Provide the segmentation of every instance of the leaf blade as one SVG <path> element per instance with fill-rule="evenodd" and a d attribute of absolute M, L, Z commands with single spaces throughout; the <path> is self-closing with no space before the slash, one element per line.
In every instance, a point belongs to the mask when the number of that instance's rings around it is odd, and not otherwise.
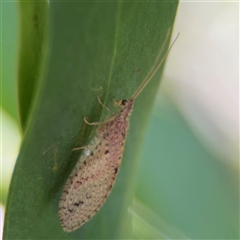
<path fill-rule="evenodd" d="M 127 207 L 133 195 L 134 183 L 134 171 L 136 167 L 139 148 L 150 112 L 159 81 L 158 74 L 144 91 L 136 102 L 135 110 L 130 120 L 131 127 L 129 132 L 123 159 L 123 163 L 115 186 L 106 203 L 91 221 L 78 230 L 68 235 L 62 231 L 57 214 L 58 203 L 63 186 L 80 153 L 70 151 L 74 147 L 86 145 L 94 135 L 94 128 L 85 125 L 82 117 L 87 116 L 89 121 L 100 121 L 106 115 L 96 98 L 100 94 L 104 103 L 111 108 L 114 99 L 128 98 L 138 86 L 150 68 L 165 37 L 168 29 L 173 23 L 177 4 L 131 3 L 81 3 L 53 2 L 50 11 L 50 28 L 49 53 L 41 82 L 38 86 L 38 92 L 35 105 L 31 112 L 31 120 L 26 130 L 21 149 L 12 179 L 8 202 L 4 234 L 6 238 L 52 238 L 65 239 L 86 238 L 107 238 L 129 236 L 129 231 L 125 234 L 126 228 L 130 228 L 129 220 L 125 221 Z M 168 15 L 168 24 L 156 21 L 160 15 L 163 20 Z M 19 221 L 17 216 L 26 216 Z M 117 51 L 114 58 L 114 46 Z M 149 30 L 156 30 L 149 35 Z M 119 15 L 119 24 L 117 21 Z"/>

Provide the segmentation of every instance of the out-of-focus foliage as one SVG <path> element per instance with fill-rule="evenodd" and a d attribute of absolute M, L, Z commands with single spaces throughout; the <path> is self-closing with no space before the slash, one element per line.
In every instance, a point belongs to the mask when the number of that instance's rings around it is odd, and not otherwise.
<path fill-rule="evenodd" d="M 188 238 L 195 239 L 239 239 L 239 172 L 220 162 L 216 155 L 212 154 L 206 146 L 207 142 L 203 143 L 198 139 L 187 123 L 186 118 L 176 107 L 186 103 L 189 107 L 194 102 L 184 102 L 183 89 L 187 87 L 184 83 L 172 90 L 171 94 L 180 96 L 181 98 L 168 97 L 161 87 L 159 102 L 155 104 L 152 116 L 148 124 L 148 131 L 142 149 L 142 155 L 141 160 L 135 168 L 139 169 L 137 189 L 134 202 L 129 205 L 129 212 L 132 217 L 132 223 L 133 236 L 140 238 L 184 239 Z M 13 24 L 14 18 L 16 22 L 16 2 L 3 2 L 2 6 L 3 22 L 3 60 L 3 87 L 3 106 L 10 115 L 17 120 L 16 103 L 16 86 L 15 82 L 17 57 L 17 33 L 17 23 Z M 185 74 L 189 73 L 190 68 L 194 70 L 197 66 L 188 62 L 185 68 L 178 62 L 184 63 L 184 56 L 194 56 L 187 46 L 182 49 L 184 54 L 180 54 L 181 57 L 175 58 L 176 65 L 169 70 L 176 73 L 180 65 Z M 197 6 L 199 12 L 203 9 L 204 22 L 208 24 L 207 12 L 211 13 L 211 19 L 215 16 L 211 9 L 216 9 L 216 4 L 212 5 L 206 4 L 208 11 L 204 11 L 202 3 L 184 3 L 183 7 L 186 11 L 186 5 Z M 172 52 L 179 49 L 188 29 L 180 24 L 175 32 L 182 32 Z M 116 95 L 109 96 L 109 103 L 112 103 L 112 97 L 126 97 L 124 88 L 119 89 Z M 197 33 L 196 38 L 203 42 L 201 37 L 203 33 L 202 29 L 195 28 Z M 189 15 L 197 15 L 193 10 L 189 10 L 188 18 L 184 12 L 185 19 L 190 23 L 191 19 Z M 46 222 L 51 224 L 52 219 L 42 213 L 40 215 Z M 52 155 L 47 159 L 54 165 L 54 148 L 53 144 Z M 59 41 L 53 42 L 52 45 L 59 44 L 62 36 L 59 29 L 58 35 Z M 204 52 L 209 53 L 208 45 L 203 44 Z M 137 86 L 137 82 L 128 92 L 130 95 Z M 94 227 L 95 223 L 88 222 L 92 232 Z M 191 78 L 192 86 L 196 83 L 197 78 Z M 145 97 L 144 101 L 151 107 L 151 103 Z M 90 65 L 93 72 L 98 65 Z M 219 93 L 216 84 L 213 93 Z M 71 48 L 66 53 L 66 59 L 71 52 Z M 79 45 L 81 41 L 76 41 L 71 44 Z M 200 70 L 206 74 L 204 65 Z M 196 41 L 188 38 L 189 44 Z M 113 200 L 110 204 L 114 205 L 118 201 Z M 225 49 L 229 49 L 230 45 L 225 44 Z M 107 213 L 106 218 L 114 219 Z M 24 196 L 32 200 L 33 196 Z M 168 82 L 175 79 L 164 79 Z M 195 113 L 200 111 L 196 106 Z M 141 100 L 137 106 L 141 108 Z M 134 128 L 131 121 L 130 129 Z M 217 52 L 218 45 L 214 43 Z M 229 78 L 224 84 L 229 84 Z M 3 168 L 5 159 L 3 154 Z M 218 66 L 213 64 L 207 67 Z M 95 98 L 93 103 L 98 104 Z M 60 118 L 66 117 L 63 113 Z M 140 69 L 135 69 L 137 74 Z M 191 88 L 186 89 L 191 93 Z M 218 31 L 221 28 L 213 28 Z M 57 197 L 54 204 L 57 205 Z M 29 219 L 34 220 L 33 215 Z M 45 227 L 39 230 L 45 231 Z M 230 36 L 225 33 L 226 38 Z M 120 80 L 118 86 L 122 85 Z M 224 108 L 221 109 L 224 115 Z M 64 77 L 68 77 L 67 72 Z M 211 86 L 209 82 L 207 87 Z M 129 67 L 124 65 L 123 68 Z"/>
<path fill-rule="evenodd" d="M 75 232 L 66 235 L 61 228 L 58 217 L 58 202 L 65 182 L 71 170 L 78 159 L 81 151 L 71 152 L 72 148 L 86 145 L 94 135 L 94 128 L 85 124 L 83 119 L 86 115 L 89 121 L 100 121 L 107 115 L 97 100 L 99 94 L 105 105 L 113 109 L 113 100 L 129 98 L 140 84 L 153 64 L 158 53 L 167 38 L 162 54 L 167 50 L 170 39 L 166 37 L 173 26 L 177 5 L 177 1 L 169 3 L 161 2 L 34 2 L 20 2 L 21 30 L 21 39 L 19 69 L 19 97 L 20 123 L 23 131 L 23 140 L 12 178 L 7 203 L 4 231 L 4 238 L 9 239 L 34 239 L 45 238 L 49 239 L 110 238 L 125 238 L 131 236 L 131 220 L 127 214 L 127 208 L 134 194 L 135 169 L 139 158 L 136 157 L 140 149 L 140 145 L 157 89 L 159 84 L 161 69 L 152 80 L 136 101 L 134 113 L 131 117 L 131 127 L 129 131 L 120 173 L 112 192 L 108 198 L 106 203 L 91 221 Z"/>

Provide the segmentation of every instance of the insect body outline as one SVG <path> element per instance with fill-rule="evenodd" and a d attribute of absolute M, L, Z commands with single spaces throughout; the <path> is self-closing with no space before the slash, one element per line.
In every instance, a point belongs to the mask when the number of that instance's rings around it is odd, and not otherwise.
<path fill-rule="evenodd" d="M 140 85 L 131 97 L 127 100 L 122 100 L 116 103 L 122 108 L 119 113 L 112 116 L 106 119 L 102 122 L 89 123 L 85 117 L 84 120 L 88 125 L 98 125 L 95 136 L 85 148 L 83 146 L 84 150 L 80 158 L 69 177 L 63 191 L 59 205 L 59 219 L 64 231 L 71 232 L 75 230 L 91 219 L 101 207 L 110 193 L 118 175 L 129 125 L 129 118 L 132 112 L 135 101 L 138 96 L 147 85 L 156 73 L 163 63 L 177 38 L 173 42 L 170 47 L 159 62 L 161 54 L 169 36 L 170 31 L 169 30 L 164 43 L 152 67 Z"/>

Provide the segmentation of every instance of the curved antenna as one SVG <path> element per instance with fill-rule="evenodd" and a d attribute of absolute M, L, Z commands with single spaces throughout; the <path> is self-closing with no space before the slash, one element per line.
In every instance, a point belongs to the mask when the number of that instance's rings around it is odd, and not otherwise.
<path fill-rule="evenodd" d="M 138 88 L 132 96 L 131 99 L 136 99 L 138 96 L 150 81 L 151 80 L 162 65 L 168 55 L 170 51 L 180 34 L 179 32 L 178 34 L 172 43 L 160 62 L 160 63 L 157 64 L 158 61 L 162 53 L 163 49 L 165 46 L 170 33 L 170 30 L 168 30 L 168 32 L 162 47 L 153 65 L 149 71 L 147 75 L 142 82 Z"/>

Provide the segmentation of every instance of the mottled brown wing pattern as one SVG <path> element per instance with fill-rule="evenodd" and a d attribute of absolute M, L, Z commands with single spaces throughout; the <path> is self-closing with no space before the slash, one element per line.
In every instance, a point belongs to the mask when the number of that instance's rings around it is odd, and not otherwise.
<path fill-rule="evenodd" d="M 103 138 L 100 142 L 98 137 L 95 137 L 86 148 L 90 150 L 90 154 L 87 156 L 83 153 L 67 182 L 62 195 L 59 206 L 59 214 L 61 225 L 65 231 L 70 232 L 78 228 L 86 222 L 98 211 L 105 201 L 113 186 L 117 175 L 121 160 L 122 154 L 122 147 L 120 144 L 116 146 L 116 144 Z M 112 151 L 113 147 L 115 151 Z"/>

